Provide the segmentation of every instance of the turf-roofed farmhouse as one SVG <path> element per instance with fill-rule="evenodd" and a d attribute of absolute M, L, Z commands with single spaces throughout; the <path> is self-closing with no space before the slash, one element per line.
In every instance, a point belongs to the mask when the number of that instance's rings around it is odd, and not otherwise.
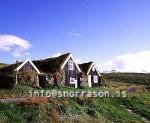
<path fill-rule="evenodd" d="M 63 55 L 62 55 L 58 57 L 50 58 L 44 60 L 40 60 L 34 61 L 33 62 L 37 67 L 41 73 L 42 74 L 46 76 L 46 79 L 50 82 L 48 83 L 52 83 L 53 74 L 57 73 L 58 77 L 58 82 L 60 82 L 60 84 L 68 86 L 76 87 L 77 89 L 77 82 L 78 76 L 81 71 L 79 67 L 74 60 L 72 56 L 72 54 L 68 53 Z M 38 84 L 43 85 L 43 83 L 40 79 Z"/>
<path fill-rule="evenodd" d="M 47 85 L 48 84 L 53 82 L 53 74 L 56 74 L 57 72 L 58 80 L 59 84 L 63 84 L 63 85 L 75 87 L 77 88 L 77 83 L 78 77 L 81 71 L 79 67 L 74 60 L 71 54 L 69 53 L 57 57 L 49 58 L 45 59 L 32 61 L 28 58 L 25 62 L 17 62 L 14 64 L 1 68 L 0 71 L 1 74 L 6 75 L 13 76 L 15 79 L 16 84 L 23 84 L 36 87 L 46 87 Z"/>
<path fill-rule="evenodd" d="M 22 62 L 17 62 L 14 64 L 8 65 L 4 67 L 0 68 L 0 74 L 2 75 L 9 76 L 13 77 L 16 84 L 21 84 L 34 87 L 46 87 L 51 84 L 53 84 L 53 76 L 57 74 L 58 84 L 62 85 L 69 86 L 77 88 L 81 86 L 79 85 L 93 87 L 100 86 L 101 84 L 101 78 L 100 74 L 98 70 L 93 62 L 86 63 L 78 65 L 75 61 L 72 55 L 73 54 L 67 53 L 56 57 L 55 57 L 44 59 L 31 61 L 29 58 L 26 61 Z"/>
<path fill-rule="evenodd" d="M 99 71 L 94 63 L 95 62 L 89 62 L 87 63 L 79 64 L 79 66 L 83 73 L 86 75 L 89 88 L 90 87 L 96 87 L 101 85 L 102 84 L 101 81 L 101 76 Z"/>
<path fill-rule="evenodd" d="M 40 72 L 30 59 L 28 58 L 26 61 L 22 62 L 18 62 L 18 61 L 14 64 L 9 65 L 0 69 L 0 74 L 6 76 L 5 78 L 8 77 L 13 77 L 14 79 L 14 85 L 15 83 L 17 84 L 21 84 L 35 87 L 39 86 L 39 83 L 38 83 Z"/>

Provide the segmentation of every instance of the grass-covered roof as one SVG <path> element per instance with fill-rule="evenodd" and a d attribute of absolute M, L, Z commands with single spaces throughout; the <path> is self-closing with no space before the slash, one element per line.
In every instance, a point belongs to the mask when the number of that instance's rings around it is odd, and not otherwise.
<path fill-rule="evenodd" d="M 2 63 L 0 63 L 0 68 L 8 66 L 8 64 Z"/>
<path fill-rule="evenodd" d="M 13 73 L 14 71 L 15 73 L 15 70 L 22 62 L 14 64 L 13 64 L 0 68 L 0 73 L 3 74 L 8 75 L 12 75 Z"/>
<path fill-rule="evenodd" d="M 44 60 L 40 60 L 34 61 L 33 62 L 37 68 L 38 68 L 41 73 L 54 73 L 60 70 L 61 67 L 66 60 L 70 54 L 71 53 L 67 53 L 67 54 L 62 55 L 58 57 L 50 58 Z"/>
<path fill-rule="evenodd" d="M 48 58 L 49 59 L 39 60 L 33 61 L 33 62 L 37 68 L 38 68 L 41 73 L 53 73 L 59 71 L 61 67 L 70 54 L 71 53 L 68 53 L 64 54 L 58 57 Z M 12 75 L 15 70 L 18 66 L 22 64 L 22 62 L 14 64 L 12 64 L 2 68 L 0 68 L 0 73 L 3 74 L 8 75 Z"/>
<path fill-rule="evenodd" d="M 87 73 L 90 68 L 90 66 L 91 66 L 93 62 L 86 62 L 88 63 L 79 64 L 79 66 L 82 71 L 82 72 Z"/>

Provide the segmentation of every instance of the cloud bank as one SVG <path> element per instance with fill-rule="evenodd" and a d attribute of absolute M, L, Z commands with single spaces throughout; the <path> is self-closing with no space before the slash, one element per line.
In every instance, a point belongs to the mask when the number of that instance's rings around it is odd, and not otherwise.
<path fill-rule="evenodd" d="M 14 35 L 10 35 L 4 34 L 6 35 L 0 35 L 0 52 L 7 52 L 11 54 L 15 57 L 20 57 L 24 55 L 29 55 L 28 49 L 29 50 L 31 48 L 31 44 L 29 43 L 30 42 L 20 37 Z"/>
<path fill-rule="evenodd" d="M 147 72 L 145 73 L 150 72 L 150 50 L 146 51 L 143 51 L 135 53 L 130 53 L 122 55 L 117 56 L 111 60 L 106 62 L 106 63 L 100 65 L 100 67 L 104 68 L 106 70 L 115 70 L 119 72 Z"/>

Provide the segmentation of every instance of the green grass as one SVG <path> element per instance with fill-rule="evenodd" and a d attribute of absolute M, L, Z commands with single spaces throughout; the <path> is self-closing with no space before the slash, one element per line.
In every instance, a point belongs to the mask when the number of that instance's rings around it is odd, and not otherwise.
<path fill-rule="evenodd" d="M 140 118 L 135 116 L 127 111 L 127 109 L 123 108 L 119 103 L 119 102 L 112 98 L 107 99 L 109 98 L 105 99 L 101 99 L 93 100 L 93 101 L 92 105 L 95 106 L 96 110 L 100 113 L 106 118 L 114 122 L 121 123 L 134 122 L 138 123 L 139 122 L 143 122 Z"/>
<path fill-rule="evenodd" d="M 128 113 L 127 109 L 122 108 L 119 103 L 119 102 L 111 98 L 107 98 L 103 99 L 99 98 L 87 99 L 86 101 L 90 100 L 89 101 L 89 102 L 85 104 L 83 104 L 78 99 L 76 98 L 66 98 L 68 99 L 62 98 L 64 99 L 54 99 L 53 102 L 45 103 L 46 104 L 41 104 L 37 106 L 32 105 L 28 106 L 22 106 L 15 104 L 8 104 L 0 103 L 0 120 L 6 121 L 11 123 L 11 121 L 15 122 L 16 123 L 27 123 L 30 121 L 29 120 L 34 123 L 38 123 L 43 122 L 41 123 L 52 122 L 57 121 L 66 123 L 66 122 L 70 123 L 77 122 L 77 121 L 83 123 L 89 123 L 93 121 L 96 123 L 126 123 L 130 122 L 139 123 L 143 123 L 143 122 L 140 118 L 135 116 L 131 113 Z"/>
<path fill-rule="evenodd" d="M 41 89 L 32 88 L 27 86 L 16 85 L 14 88 L 7 90 L 9 89 L 0 89 L 0 98 L 6 98 L 21 97 L 27 97 L 31 96 L 29 94 L 29 90 L 36 91 L 44 90 L 48 90 L 50 91 L 55 90 L 63 92 L 73 92 L 71 91 L 75 92 L 79 92 L 84 91 L 85 93 L 89 91 L 97 91 L 95 92 L 104 91 L 107 89 L 101 87 L 99 88 L 100 87 L 92 88 L 76 89 L 76 88 L 64 86 L 60 86 L 60 89 L 54 88 L 53 90 L 52 87 L 45 88 Z"/>
<path fill-rule="evenodd" d="M 27 105 L 23 105 L 11 103 L 0 103 L 0 119 L 1 123 L 11 123 L 12 120 L 16 123 L 28 123 L 30 119 L 31 123 L 41 123 L 54 122 L 71 123 L 77 122 L 86 123 L 94 122 L 97 123 L 143 123 L 142 119 L 141 121 L 141 116 L 146 118 L 149 119 L 150 113 L 150 97 L 149 93 L 145 92 L 144 93 L 140 92 L 138 93 L 131 94 L 126 98 L 72 98 L 64 98 L 48 99 L 48 102 L 43 103 L 39 103 L 38 105 L 31 104 Z M 29 89 L 30 90 L 34 90 L 36 91 L 41 89 L 30 88 L 32 87 L 30 87 L 17 85 L 13 89 L 9 90 L 0 89 L 0 94 L 1 98 L 12 97 L 17 97 L 28 96 Z M 127 89 L 129 87 L 133 84 L 119 83 L 111 83 L 111 87 L 109 88 L 94 88 L 76 89 L 71 87 L 61 86 L 59 90 L 57 89 L 55 90 L 62 91 L 68 91 L 66 92 L 75 91 L 86 91 L 84 92 L 93 91 L 103 91 L 108 90 L 112 92 L 117 91 L 115 90 L 120 90 L 121 88 L 126 86 Z M 136 116 L 128 111 L 128 109 L 131 109 L 138 114 L 140 116 Z M 53 88 L 49 87 L 45 89 L 48 90 L 53 90 L 51 89 Z M 125 107 L 122 107 L 121 104 L 125 105 Z"/>
<path fill-rule="evenodd" d="M 1 123 L 13 123 L 11 122 L 20 123 L 36 122 L 40 119 L 40 117 L 36 117 L 41 114 L 39 110 L 38 111 L 38 107 L 33 106 L 27 107 L 21 107 L 16 104 L 6 103 L 7 104 L 3 103 L 0 103 L 0 117 Z"/>
<path fill-rule="evenodd" d="M 138 73 L 108 73 L 106 74 L 102 74 L 102 76 L 106 78 L 107 81 L 111 81 L 115 82 L 126 83 L 137 84 L 150 85 L 150 74 Z"/>
<path fill-rule="evenodd" d="M 8 66 L 8 64 L 2 63 L 0 63 L 0 68 L 7 66 Z"/>
<path fill-rule="evenodd" d="M 37 89 L 26 86 L 16 85 L 14 88 L 10 89 L 0 89 L 0 98 L 7 98 L 20 97 L 24 97 L 29 96 L 29 90 L 37 90 Z"/>
<path fill-rule="evenodd" d="M 132 110 L 134 111 L 132 112 L 134 112 L 141 115 L 142 116 L 150 120 L 150 97 L 149 93 L 143 93 L 145 94 L 140 93 L 136 93 L 138 94 L 131 95 L 126 98 L 122 98 L 118 100 L 120 102 L 128 108 Z"/>

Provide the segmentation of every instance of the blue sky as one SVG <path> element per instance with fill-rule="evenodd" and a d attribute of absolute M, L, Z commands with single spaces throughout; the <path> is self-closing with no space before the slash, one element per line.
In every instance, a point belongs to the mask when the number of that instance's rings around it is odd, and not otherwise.
<path fill-rule="evenodd" d="M 117 66 L 121 56 L 121 61 L 129 54 L 136 56 L 140 53 L 146 52 L 149 56 L 140 56 L 139 59 L 143 58 L 150 56 L 147 52 L 149 52 L 150 48 L 150 4 L 150 0 L 0 0 L 0 62 L 11 63 L 15 62 L 15 60 L 28 58 L 35 59 L 49 57 L 56 53 L 62 53 L 71 52 L 75 58 L 80 59 L 81 62 L 85 62 L 91 60 L 95 61 L 98 67 L 103 70 L 108 69 L 115 69 L 114 62 L 116 63 L 117 58 Z M 22 40 L 26 41 L 27 45 L 14 42 L 18 37 Z M 124 68 L 129 60 L 124 59 L 126 63 L 123 62 Z M 7 40 L 7 36 L 13 36 L 9 38 L 9 43 Z M 20 52 L 18 56 L 14 54 Z M 12 43 L 10 40 L 12 37 Z M 137 66 L 141 64 L 139 63 Z"/>

